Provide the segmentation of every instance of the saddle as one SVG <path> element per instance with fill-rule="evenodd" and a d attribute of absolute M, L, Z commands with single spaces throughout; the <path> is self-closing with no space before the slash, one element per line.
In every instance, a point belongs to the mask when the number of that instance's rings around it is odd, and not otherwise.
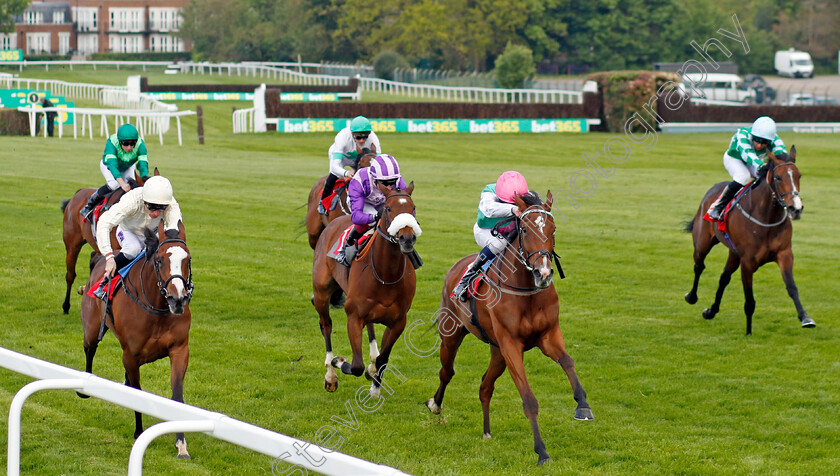
<path fill-rule="evenodd" d="M 336 180 L 336 181 L 331 192 L 328 196 L 321 200 L 322 204 L 326 210 L 332 210 L 336 208 L 340 199 L 341 191 L 346 188 L 348 184 L 351 179 L 347 178 L 340 178 Z"/>
<path fill-rule="evenodd" d="M 740 200 L 744 193 L 749 189 L 754 187 L 757 181 L 753 181 L 745 185 L 738 191 L 733 199 L 728 203 L 723 212 L 719 221 L 714 220 L 709 216 L 708 211 L 704 214 L 703 219 L 713 223 L 717 222 L 717 226 L 720 231 L 726 234 L 727 232 L 727 219 L 729 213 Z M 719 199 L 723 192 L 717 197 Z"/>

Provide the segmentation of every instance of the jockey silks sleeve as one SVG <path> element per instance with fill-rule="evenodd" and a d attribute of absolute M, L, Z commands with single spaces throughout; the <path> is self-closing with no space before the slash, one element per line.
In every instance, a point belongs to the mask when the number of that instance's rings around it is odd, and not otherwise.
<path fill-rule="evenodd" d="M 178 202 L 174 200 L 158 218 L 151 218 L 146 211 L 142 195 L 142 188 L 135 188 L 128 192 L 115 204 L 101 216 L 97 224 L 96 239 L 100 252 L 104 255 L 113 251 L 111 247 L 110 238 L 111 230 L 120 224 L 124 229 L 140 236 L 144 235 L 144 228 L 155 231 L 162 220 L 166 229 L 177 229 L 178 222 L 183 220 Z"/>

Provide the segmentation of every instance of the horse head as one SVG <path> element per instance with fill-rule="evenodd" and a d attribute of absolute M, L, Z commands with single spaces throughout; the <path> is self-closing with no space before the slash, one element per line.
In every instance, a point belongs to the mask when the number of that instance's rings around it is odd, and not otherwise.
<path fill-rule="evenodd" d="M 414 189 L 413 180 L 405 190 L 394 190 L 382 184 L 377 185 L 386 198 L 382 211 L 382 215 L 378 225 L 380 231 L 394 243 L 399 245 L 402 254 L 409 254 L 413 252 L 417 237 L 421 235 L 422 231 L 416 219 L 416 210 L 411 195 Z"/>
<path fill-rule="evenodd" d="M 555 243 L 555 224 L 551 209 L 553 202 L 553 197 L 550 191 L 546 195 L 546 202 L 541 201 L 538 195 L 534 193 L 522 196 L 516 196 L 515 203 L 518 207 L 520 212 L 517 222 L 520 258 L 528 271 L 532 272 L 534 283 L 537 288 L 544 289 L 550 285 L 554 271 L 551 265 L 552 259 L 555 255 L 554 249 Z"/>
<path fill-rule="evenodd" d="M 779 205 L 786 209 L 791 219 L 796 220 L 800 218 L 804 209 L 800 195 L 799 185 L 801 174 L 795 163 L 796 155 L 796 149 L 793 145 L 789 154 L 780 154 L 776 155 L 771 152 L 768 152 L 771 167 L 768 172 L 767 181 Z"/>
<path fill-rule="evenodd" d="M 160 243 L 155 232 L 146 230 L 146 261 L 152 260 L 157 281 L 161 295 L 165 298 L 170 312 L 176 315 L 183 314 L 191 299 L 193 288 L 191 277 L 191 257 L 185 241 L 184 226 L 179 222 L 179 230 L 168 230 L 164 232 L 165 239 Z"/>

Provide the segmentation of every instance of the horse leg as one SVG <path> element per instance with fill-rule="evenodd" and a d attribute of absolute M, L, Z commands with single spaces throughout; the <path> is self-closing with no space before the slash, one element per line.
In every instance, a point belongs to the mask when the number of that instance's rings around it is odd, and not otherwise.
<path fill-rule="evenodd" d="M 375 330 L 372 322 L 366 325 L 368 333 L 369 343 L 369 349 L 370 365 L 366 368 L 365 377 L 372 381 L 372 376 L 376 374 L 377 366 L 376 368 L 375 362 L 380 354 L 377 343 Z"/>
<path fill-rule="evenodd" d="M 136 389 L 141 390 L 139 365 L 134 357 L 129 354 L 127 350 L 124 350 L 123 357 L 123 362 L 126 373 L 126 385 Z M 135 412 L 135 428 L 134 439 L 138 438 L 143 433 L 142 414 L 136 411 Z"/>
<path fill-rule="evenodd" d="M 794 303 L 802 327 L 808 328 L 812 328 L 816 326 L 815 321 L 808 316 L 801 303 L 799 298 L 798 289 L 795 283 L 793 275 L 793 254 L 791 248 L 780 251 L 777 255 L 777 259 L 787 291 Z"/>
<path fill-rule="evenodd" d="M 752 319 L 755 307 L 755 301 L 753 291 L 753 276 L 755 269 L 746 263 L 742 263 L 741 268 L 741 275 L 745 298 L 744 309 L 746 317 L 746 335 L 751 335 Z"/>
<path fill-rule="evenodd" d="M 70 242 L 65 235 L 66 260 L 66 273 L 65 277 L 66 283 L 66 290 L 65 299 L 62 305 L 62 307 L 64 314 L 69 314 L 71 289 L 76 277 L 76 269 L 77 260 L 84 242 L 83 240 L 69 238 Z"/>
<path fill-rule="evenodd" d="M 594 417 L 586 399 L 586 393 L 581 384 L 576 373 L 574 362 L 570 355 L 566 351 L 563 338 L 559 327 L 555 327 L 544 335 L 538 345 L 543 353 L 554 361 L 560 364 L 567 376 L 572 388 L 574 398 L 577 403 L 574 418 L 577 420 L 592 420 Z"/>
<path fill-rule="evenodd" d="M 390 327 L 386 328 L 383 334 L 383 341 L 382 350 L 376 359 L 374 367 L 375 371 L 371 377 L 373 381 L 371 385 L 370 393 L 374 398 L 378 398 L 380 394 L 380 389 L 385 368 L 390 356 L 393 347 L 405 328 L 406 322 L 406 316 L 403 316 Z"/>
<path fill-rule="evenodd" d="M 329 392 L 333 392 L 337 390 L 338 386 L 338 382 L 336 373 L 332 363 L 334 359 L 331 341 L 332 325 L 332 321 L 329 312 L 329 297 L 332 293 L 316 292 L 313 297 L 312 302 L 316 309 L 319 315 L 319 326 L 325 342 L 326 352 L 325 362 L 326 372 L 324 379 L 324 388 Z M 323 296 L 327 296 L 326 300 Z"/>
<path fill-rule="evenodd" d="M 726 287 L 730 281 L 732 273 L 740 266 L 740 258 L 735 252 L 730 250 L 728 258 L 724 270 L 719 279 L 719 285 L 716 293 L 715 300 L 711 308 L 706 309 L 701 313 L 705 319 L 713 319 L 719 311 L 723 294 Z"/>
<path fill-rule="evenodd" d="M 441 410 L 442 401 L 444 397 L 445 390 L 454 375 L 454 361 L 458 350 L 463 341 L 464 337 L 469 333 L 462 325 L 454 334 L 442 336 L 442 342 L 440 348 L 440 353 L 441 369 L 439 373 L 440 384 L 433 398 L 427 400 L 426 405 L 432 413 L 439 414 Z"/>
<path fill-rule="evenodd" d="M 540 434 L 537 418 L 538 416 L 539 406 L 527 380 L 525 373 L 523 357 L 523 344 L 504 334 L 499 340 L 499 347 L 512 378 L 520 394 L 523 404 L 523 410 L 531 425 L 534 438 L 534 450 L 538 455 L 538 464 L 541 465 L 550 459 L 546 451 L 544 443 Z"/>
<path fill-rule="evenodd" d="M 506 368 L 506 364 L 499 348 L 491 345 L 491 358 L 488 369 L 482 377 L 479 394 L 479 397 L 482 405 L 484 433 L 483 436 L 486 440 L 491 438 L 490 421 L 489 415 L 490 403 L 495 387 L 495 382 L 502 374 Z"/>
<path fill-rule="evenodd" d="M 169 354 L 171 369 L 171 376 L 172 400 L 182 403 L 184 403 L 183 394 L 183 385 L 189 359 L 189 349 L 187 344 L 175 349 L 171 349 Z M 185 439 L 184 433 L 176 433 L 176 440 L 175 445 L 178 451 L 177 458 L 182 459 L 190 459 Z"/>
<path fill-rule="evenodd" d="M 363 319 L 355 313 L 352 313 L 347 315 L 347 325 L 348 335 L 352 350 L 352 363 L 345 361 L 341 362 L 339 358 L 333 358 L 333 365 L 339 365 L 344 374 L 350 374 L 357 377 L 363 375 L 365 368 L 363 360 L 361 348 L 362 344 L 362 329 L 364 325 Z"/>
<path fill-rule="evenodd" d="M 695 248 L 693 257 L 694 261 L 694 281 L 690 292 L 685 295 L 685 301 L 692 305 L 697 302 L 698 298 L 697 293 L 700 277 L 705 268 L 704 260 L 714 245 L 718 243 L 717 237 L 703 229 L 703 219 L 699 220 L 695 218 L 695 227 L 700 228 L 693 233 L 694 248 Z"/>

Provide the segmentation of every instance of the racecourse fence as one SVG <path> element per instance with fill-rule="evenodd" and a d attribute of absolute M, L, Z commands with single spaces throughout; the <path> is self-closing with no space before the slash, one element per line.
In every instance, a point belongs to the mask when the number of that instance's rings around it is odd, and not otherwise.
<path fill-rule="evenodd" d="M 216 413 L 132 388 L 94 375 L 53 364 L 0 347 L 0 366 L 38 380 L 23 387 L 13 398 L 9 412 L 8 435 L 7 472 L 8 476 L 20 476 L 21 415 L 24 402 L 29 396 L 38 391 L 50 389 L 70 389 L 166 421 L 149 427 L 135 442 L 130 455 L 128 466 L 128 476 L 141 475 L 143 456 L 148 445 L 155 437 L 168 433 L 187 432 L 200 432 L 218 439 L 276 458 L 275 463 L 282 462 L 328 475 L 369 475 L 396 476 L 406 474 L 396 469 L 367 461 L 334 451 L 327 451 L 315 445 Z"/>

